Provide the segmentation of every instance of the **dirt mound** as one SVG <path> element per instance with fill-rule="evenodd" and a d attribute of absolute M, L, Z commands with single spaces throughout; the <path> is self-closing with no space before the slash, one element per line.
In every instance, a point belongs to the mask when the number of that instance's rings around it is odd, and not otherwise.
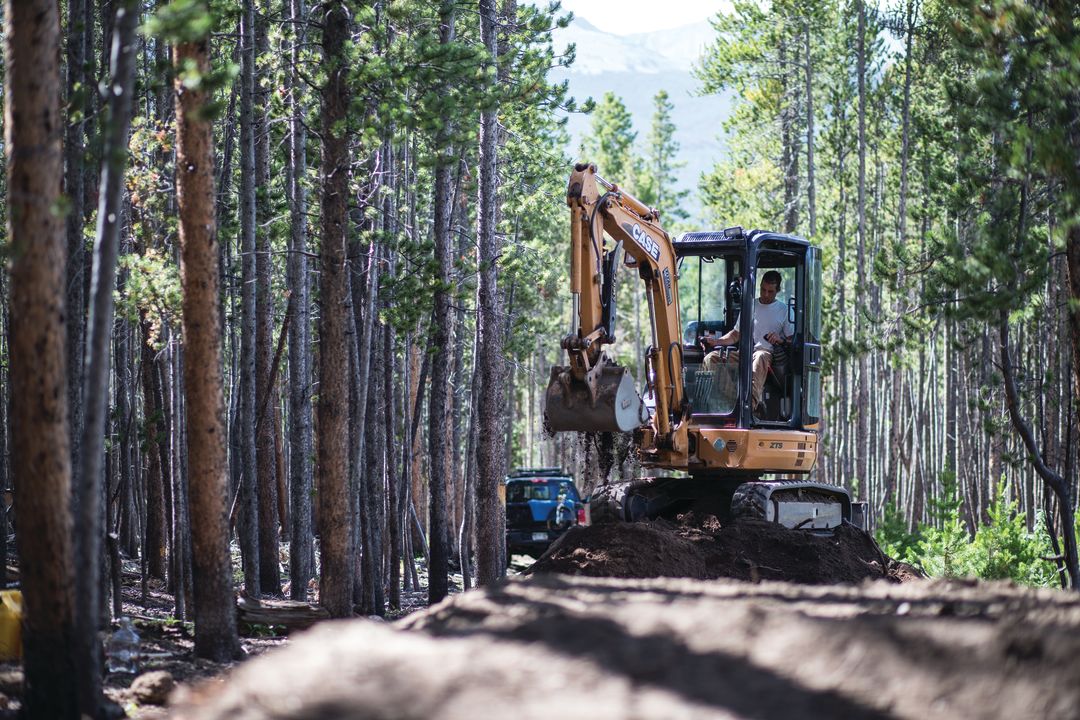
<path fill-rule="evenodd" d="M 655 718 L 754 720 L 774 718 L 869 720 L 1003 720 L 1080 717 L 1080 598 L 1077 594 L 971 582 L 871 583 L 837 586 L 674 579 L 614 579 L 547 574 L 510 580 L 454 596 L 400 622 L 330 621 L 293 637 L 287 646 L 243 664 L 226 682 L 211 681 L 178 698 L 170 716 L 176 720 L 502 720 L 651 720 Z"/>
<path fill-rule="evenodd" d="M 808 584 L 857 583 L 869 578 L 899 582 L 919 576 L 914 568 L 891 560 L 883 554 L 869 534 L 851 526 L 841 526 L 829 537 L 802 530 L 793 530 L 768 522 L 742 521 L 721 526 L 714 516 L 697 517 L 689 515 L 680 518 L 678 524 L 663 520 L 622 524 L 606 524 L 572 528 L 529 569 L 529 573 L 558 573 L 599 577 L 635 578 L 676 577 L 699 579 L 732 578 L 751 581 L 778 580 Z"/>

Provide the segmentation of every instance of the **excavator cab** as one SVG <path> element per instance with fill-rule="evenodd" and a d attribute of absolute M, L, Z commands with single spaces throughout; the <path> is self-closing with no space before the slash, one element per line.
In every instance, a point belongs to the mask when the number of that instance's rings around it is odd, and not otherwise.
<path fill-rule="evenodd" d="M 804 239 L 779 234 L 730 228 L 721 232 L 689 232 L 673 241 L 679 265 L 679 301 L 683 321 L 682 380 L 694 423 L 733 427 L 814 428 L 818 423 L 820 412 L 821 269 L 819 252 Z M 774 302 L 785 309 L 776 331 L 789 339 L 772 349 L 770 367 L 764 382 L 761 405 L 755 408 L 751 398 L 754 315 L 762 279 L 766 273 L 777 272 L 782 280 Z M 709 341 L 722 336 L 737 328 L 741 338 L 737 345 L 712 348 Z"/>

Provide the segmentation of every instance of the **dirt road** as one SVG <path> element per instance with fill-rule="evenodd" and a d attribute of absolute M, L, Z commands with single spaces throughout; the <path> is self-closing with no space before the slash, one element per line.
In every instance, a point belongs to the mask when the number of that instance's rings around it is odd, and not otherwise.
<path fill-rule="evenodd" d="M 285 647 L 243 665 L 229 682 L 196 692 L 172 712 L 182 718 L 589 718 L 1080 718 L 1080 597 L 1057 591 L 1036 591 L 999 584 L 921 581 L 899 584 L 882 580 L 851 586 L 810 586 L 773 582 L 751 583 L 732 580 L 624 579 L 537 575 L 461 595 L 395 624 L 365 620 L 322 624 Z"/>

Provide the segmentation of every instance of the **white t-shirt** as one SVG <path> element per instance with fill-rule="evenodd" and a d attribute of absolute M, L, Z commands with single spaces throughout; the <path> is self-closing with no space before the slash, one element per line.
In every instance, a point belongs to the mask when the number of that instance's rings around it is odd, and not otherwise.
<path fill-rule="evenodd" d="M 762 350 L 773 351 L 773 345 L 764 339 L 766 335 L 775 333 L 787 337 L 793 336 L 793 326 L 788 320 L 788 305 L 778 299 L 769 304 L 762 304 L 758 298 L 754 298 L 753 330 L 754 350 Z M 741 313 L 734 327 L 741 328 Z"/>

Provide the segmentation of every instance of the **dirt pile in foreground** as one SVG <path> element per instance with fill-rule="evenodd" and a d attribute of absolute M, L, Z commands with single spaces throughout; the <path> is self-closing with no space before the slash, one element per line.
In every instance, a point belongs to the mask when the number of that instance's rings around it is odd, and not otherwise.
<path fill-rule="evenodd" d="M 323 623 L 279 649 L 242 665 L 227 682 L 203 686 L 172 711 L 172 717 L 231 720 L 457 719 L 584 720 L 675 718 L 825 718 L 941 720 L 965 719 L 1077 718 L 1080 711 L 1080 596 L 1070 593 L 961 582 L 871 583 L 855 586 L 815 586 L 773 582 L 755 584 L 726 580 L 590 578 L 548 574 L 519 579 L 462 594 L 395 624 L 362 620 Z"/>
<path fill-rule="evenodd" d="M 917 577 L 917 572 L 908 565 L 895 562 L 883 554 L 870 535 L 852 526 L 841 526 L 829 537 L 802 530 L 793 530 L 768 522 L 742 521 L 723 526 L 713 517 L 697 518 L 689 514 L 675 523 L 664 520 L 647 522 L 606 524 L 572 528 L 529 569 L 532 574 L 551 573 L 624 578 L 679 577 L 698 579 L 732 578 L 751 581 L 778 580 L 808 584 L 858 583 L 866 579 L 883 579 L 895 582 Z"/>

